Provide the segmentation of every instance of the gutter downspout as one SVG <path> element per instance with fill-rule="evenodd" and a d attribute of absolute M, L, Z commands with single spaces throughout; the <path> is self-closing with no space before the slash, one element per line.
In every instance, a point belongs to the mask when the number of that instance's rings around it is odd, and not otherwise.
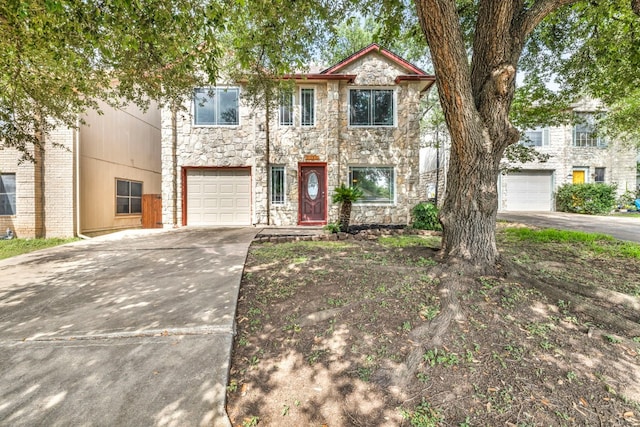
<path fill-rule="evenodd" d="M 80 203 L 81 199 L 80 194 L 80 129 L 80 121 L 77 119 L 76 128 L 74 132 L 75 138 L 74 137 L 75 147 L 75 190 L 76 196 L 75 200 L 76 210 L 76 236 L 86 240 L 91 238 L 81 233 L 81 214 Z"/>

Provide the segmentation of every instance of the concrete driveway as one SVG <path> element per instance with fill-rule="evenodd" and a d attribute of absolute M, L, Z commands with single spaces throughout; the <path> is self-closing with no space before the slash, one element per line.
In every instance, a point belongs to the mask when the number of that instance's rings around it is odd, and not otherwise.
<path fill-rule="evenodd" d="M 257 230 L 251 228 L 231 229 L 210 228 L 163 231 L 140 230 L 87 241 L 0 261 L 0 425 L 25 426 L 45 425 L 50 426 L 228 426 L 224 404 L 238 290 L 248 247 Z"/>
<path fill-rule="evenodd" d="M 522 223 L 544 228 L 551 228 L 608 234 L 618 239 L 636 242 L 640 243 L 640 214 L 631 213 L 626 215 L 604 216 L 598 216 L 574 214 L 559 212 L 498 212 L 498 219 Z"/>

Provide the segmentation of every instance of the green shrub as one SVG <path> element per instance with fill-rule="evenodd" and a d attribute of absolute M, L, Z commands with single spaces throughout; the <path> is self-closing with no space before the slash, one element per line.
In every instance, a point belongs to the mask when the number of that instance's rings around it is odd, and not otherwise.
<path fill-rule="evenodd" d="M 412 226 L 413 228 L 427 230 L 435 230 L 440 231 L 442 228 L 438 218 L 438 208 L 434 204 L 423 202 L 415 206 L 412 210 L 413 221 Z"/>
<path fill-rule="evenodd" d="M 607 214 L 611 212 L 615 206 L 616 202 L 616 185 L 601 184 L 564 184 L 558 190 L 556 198 L 556 204 L 557 210 L 565 212 L 596 215 L 601 214 Z"/>

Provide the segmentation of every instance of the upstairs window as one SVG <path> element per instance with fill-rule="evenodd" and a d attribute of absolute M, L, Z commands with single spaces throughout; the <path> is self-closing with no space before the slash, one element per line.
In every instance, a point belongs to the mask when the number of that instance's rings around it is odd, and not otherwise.
<path fill-rule="evenodd" d="M 576 147 L 606 147 L 607 143 L 604 137 L 598 134 L 596 125 L 597 115 L 590 113 L 576 113 L 576 123 L 574 127 L 573 144 Z"/>
<path fill-rule="evenodd" d="M 538 128 L 536 129 L 523 132 L 521 140 L 521 144 L 526 146 L 533 147 L 540 147 L 549 145 L 549 128 Z"/>
<path fill-rule="evenodd" d="M 279 119 L 280 126 L 294 126 L 294 100 L 292 91 L 282 91 L 280 94 Z"/>
<path fill-rule="evenodd" d="M 11 216 L 16 214 L 16 174 L 0 174 L 0 215 L 5 216 Z"/>
<path fill-rule="evenodd" d="M 395 114 L 394 109 L 394 90 L 358 89 L 351 89 L 349 95 L 350 110 L 349 119 L 349 125 L 354 126 L 393 126 Z"/>
<path fill-rule="evenodd" d="M 142 214 L 142 182 L 131 181 L 122 179 L 116 179 L 116 213 L 120 215 L 138 214 Z"/>
<path fill-rule="evenodd" d="M 217 88 L 199 88 L 195 89 L 194 102 L 195 119 L 194 124 L 200 126 L 234 126 L 239 124 L 239 88 Z"/>
<path fill-rule="evenodd" d="M 363 191 L 364 197 L 357 202 L 359 204 L 393 204 L 395 201 L 394 168 L 390 167 L 349 167 L 349 182 L 350 186 L 357 186 Z"/>
<path fill-rule="evenodd" d="M 300 92 L 301 116 L 301 126 L 315 126 L 315 90 L 312 88 L 302 88 Z"/>

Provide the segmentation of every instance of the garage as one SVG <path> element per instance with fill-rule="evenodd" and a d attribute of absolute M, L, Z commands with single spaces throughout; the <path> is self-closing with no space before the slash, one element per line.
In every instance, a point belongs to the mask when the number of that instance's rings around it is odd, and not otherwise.
<path fill-rule="evenodd" d="M 552 190 L 553 178 L 553 171 L 521 171 L 519 172 L 512 172 L 506 175 L 502 176 L 502 210 L 509 211 L 551 211 L 553 206 Z"/>
<path fill-rule="evenodd" d="M 186 182 L 186 214 L 185 225 L 251 226 L 251 177 L 249 168 L 191 168 L 186 170 L 185 178 Z"/>

